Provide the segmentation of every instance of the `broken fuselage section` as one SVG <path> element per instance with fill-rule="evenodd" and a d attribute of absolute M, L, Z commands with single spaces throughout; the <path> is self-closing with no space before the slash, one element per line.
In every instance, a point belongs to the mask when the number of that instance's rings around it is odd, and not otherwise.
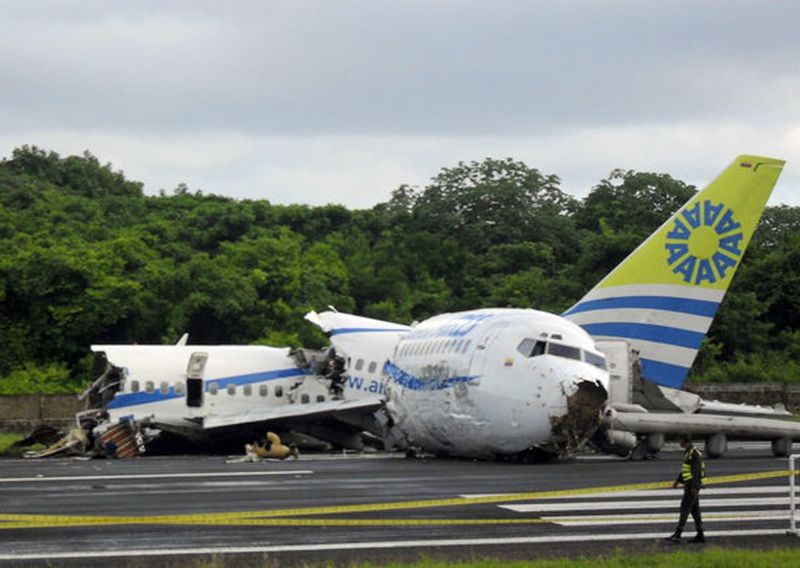
<path fill-rule="evenodd" d="M 103 411 L 105 419 L 98 428 L 123 423 L 130 424 L 144 441 L 144 447 L 168 447 L 173 451 L 206 451 L 214 449 L 239 449 L 243 444 L 263 438 L 267 430 L 279 431 L 291 441 L 293 435 L 338 448 L 363 449 L 365 438 L 374 441 L 375 435 L 364 434 L 364 430 L 381 431 L 371 416 L 382 404 L 378 395 L 345 389 L 347 379 L 343 360 L 332 350 L 317 351 L 261 346 L 197 346 L 180 345 L 100 345 L 91 347 L 96 354 L 95 380 L 84 395 L 90 412 Z"/>

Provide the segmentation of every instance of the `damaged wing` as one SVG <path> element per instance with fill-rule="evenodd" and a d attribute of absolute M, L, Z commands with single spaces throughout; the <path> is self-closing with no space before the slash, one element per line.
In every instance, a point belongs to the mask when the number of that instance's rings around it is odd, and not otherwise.
<path fill-rule="evenodd" d="M 290 419 L 294 420 L 303 419 L 312 419 L 316 420 L 329 418 L 336 419 L 351 413 L 366 413 L 373 412 L 379 409 L 381 404 L 377 398 L 372 399 L 350 400 L 334 400 L 304 405 L 292 405 L 276 408 L 250 409 L 236 414 L 210 415 L 203 419 L 203 429 L 210 430 L 245 425 L 265 424 L 275 421 Z"/>

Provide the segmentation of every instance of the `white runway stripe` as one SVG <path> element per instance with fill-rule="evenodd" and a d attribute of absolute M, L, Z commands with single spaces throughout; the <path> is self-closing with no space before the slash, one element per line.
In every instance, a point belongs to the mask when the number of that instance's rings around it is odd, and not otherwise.
<path fill-rule="evenodd" d="M 617 497 L 675 497 L 679 500 L 683 491 L 679 489 L 660 489 L 656 490 L 642 490 L 611 492 L 601 492 L 589 494 L 555 496 L 551 497 L 543 497 L 536 500 L 572 500 L 594 498 Z M 730 487 L 714 487 L 701 490 L 701 498 L 712 495 L 772 494 L 777 494 L 789 496 L 789 489 L 787 484 L 786 486 L 772 486 Z M 493 497 L 506 494 L 465 494 L 460 497 L 469 498 Z M 796 489 L 795 493 L 800 496 L 800 489 Z"/>
<path fill-rule="evenodd" d="M 546 516 L 541 519 L 563 526 L 586 526 L 627 525 L 661 523 L 674 524 L 677 518 L 676 513 L 664 514 L 655 514 L 641 513 L 634 514 L 575 516 L 566 517 L 562 516 Z M 778 520 L 789 522 L 789 512 L 763 511 L 737 511 L 735 512 L 702 514 L 704 523 Z"/>
<path fill-rule="evenodd" d="M 562 503 L 533 503 L 500 505 L 501 508 L 522 513 L 534 513 L 568 511 L 632 510 L 645 509 L 678 509 L 680 501 L 680 494 L 674 499 L 623 501 L 576 502 Z M 709 508 L 769 505 L 773 506 L 784 505 L 788 507 L 789 499 L 788 495 L 784 497 L 712 499 L 701 499 L 701 508 Z"/>
<path fill-rule="evenodd" d="M 87 476 L 18 477 L 6 478 L 0 478 L 0 483 L 42 482 L 82 481 L 140 479 L 169 479 L 192 478 L 237 477 L 295 475 L 303 475 L 314 474 L 313 470 L 278 470 L 274 471 L 242 472 L 186 473 L 162 474 L 91 475 Z"/>
<path fill-rule="evenodd" d="M 15 561 L 30 560 L 141 557 L 241 554 L 259 554 L 349 550 L 393 549 L 412 548 L 495 546 L 506 546 L 528 544 L 646 540 L 664 541 L 665 532 L 658 532 L 614 534 L 578 534 L 525 537 L 455 539 L 434 539 L 346 542 L 318 544 L 253 546 L 247 547 L 227 547 L 151 549 L 119 549 L 113 550 L 41 553 L 0 553 L 0 560 L 11 560 Z M 777 529 L 754 529 L 756 530 L 706 531 L 706 537 L 728 537 L 775 536 L 784 535 L 786 531 Z"/>

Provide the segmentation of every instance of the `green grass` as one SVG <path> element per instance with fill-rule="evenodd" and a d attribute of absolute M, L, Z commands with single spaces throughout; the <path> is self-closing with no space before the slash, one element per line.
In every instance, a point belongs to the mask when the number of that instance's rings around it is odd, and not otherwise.
<path fill-rule="evenodd" d="M 452 563 L 428 560 L 408 564 L 396 563 L 380 565 L 398 568 L 640 568 L 750 568 L 765 567 L 776 568 L 800 566 L 800 548 L 777 549 L 766 551 L 734 549 L 716 549 L 700 550 L 693 548 L 687 551 L 679 550 L 672 552 L 635 555 L 626 555 L 619 553 L 612 556 L 589 558 L 571 558 L 525 561 L 508 561 L 496 559 Z M 374 568 L 376 564 L 365 563 L 363 564 L 350 564 L 351 568 Z"/>
<path fill-rule="evenodd" d="M 32 450 L 39 450 L 44 448 L 44 446 L 40 444 L 36 444 L 30 447 L 22 448 L 11 448 L 12 444 L 20 440 L 24 439 L 27 435 L 15 433 L 0 433 L 0 457 L 20 457 L 25 451 Z"/>
<path fill-rule="evenodd" d="M 641 554 L 629 554 L 618 552 L 603 556 L 572 558 L 562 558 L 522 561 L 511 561 L 494 558 L 457 562 L 451 562 L 428 559 L 407 563 L 400 562 L 384 563 L 352 563 L 345 565 L 349 568 L 550 568 L 751 568 L 795 568 L 800 566 L 800 548 L 779 548 L 768 550 L 731 549 L 715 548 L 712 543 L 707 549 L 685 544 L 683 548 L 676 547 L 670 552 L 664 552 Z M 215 557 L 203 561 L 189 560 L 187 564 L 179 565 L 194 568 L 222 568 L 236 565 L 235 557 Z M 303 564 L 305 568 L 319 567 L 332 568 L 341 564 L 328 562 Z M 264 562 L 264 568 L 279 566 L 279 564 Z M 258 566 L 257 562 L 246 566 Z"/>

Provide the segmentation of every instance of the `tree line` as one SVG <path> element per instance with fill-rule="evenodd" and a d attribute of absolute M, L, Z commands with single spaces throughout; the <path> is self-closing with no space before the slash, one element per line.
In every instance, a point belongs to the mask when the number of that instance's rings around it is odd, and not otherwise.
<path fill-rule="evenodd" d="M 307 311 L 334 305 L 338 310 L 407 323 L 442 312 L 487 307 L 530 307 L 559 313 L 568 308 L 695 193 L 697 189 L 666 174 L 615 170 L 579 200 L 562 191 L 559 179 L 511 158 L 462 163 L 442 169 L 425 187 L 399 186 L 388 201 L 361 211 L 340 206 L 277 205 L 265 200 L 238 200 L 192 190 L 182 183 L 170 194 L 144 195 L 142 185 L 89 154 L 65 157 L 33 146 L 22 146 L 0 165 L 0 393 L 35 392 L 73 392 L 88 380 L 91 343 L 173 343 L 187 331 L 193 344 L 213 343 L 323 346 L 327 338 L 302 318 Z M 694 381 L 800 381 L 800 207 L 768 207 L 689 378 Z"/>

